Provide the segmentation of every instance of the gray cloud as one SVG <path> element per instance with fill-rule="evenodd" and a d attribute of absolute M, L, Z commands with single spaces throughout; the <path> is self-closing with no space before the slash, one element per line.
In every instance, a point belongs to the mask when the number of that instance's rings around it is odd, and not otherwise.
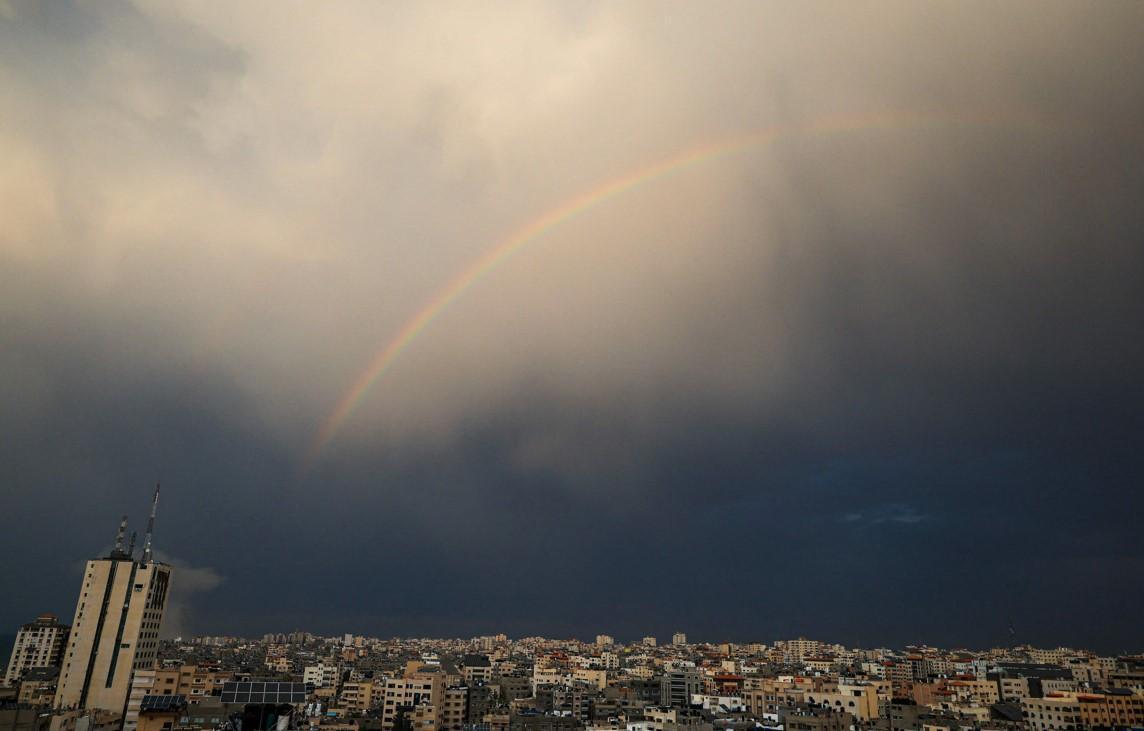
<path fill-rule="evenodd" d="M 584 557 L 585 580 L 617 560 L 592 546 L 625 535 L 619 549 L 638 553 L 663 540 L 632 522 L 659 521 L 682 534 L 733 529 L 743 552 L 763 530 L 796 542 L 804 531 L 913 522 L 1019 544 L 1037 521 L 1064 530 L 1075 519 L 1104 542 L 1100 555 L 1130 564 L 1141 556 L 1127 510 L 1104 516 L 1060 509 L 1064 495 L 1136 505 L 1144 316 L 1140 290 L 1144 139 L 1139 4 L 804 3 L 782 9 L 755 3 L 619 5 L 500 4 L 495 7 L 169 3 L 7 3 L 0 17 L 0 205 L 0 416 L 10 504 L 35 521 L 49 515 L 48 488 L 91 516 L 161 476 L 202 499 L 175 498 L 171 551 L 234 576 L 263 567 L 267 504 L 292 506 L 272 523 L 326 545 L 292 548 L 293 576 L 315 580 L 345 547 L 332 536 L 383 533 L 351 544 L 372 557 L 421 538 L 439 543 L 430 563 L 461 586 L 487 558 L 459 550 L 478 542 L 514 558 L 541 544 L 547 557 Z M 571 198 L 672 155 L 776 125 L 804 132 L 690 167 L 607 200 L 545 234 L 488 275 L 424 329 L 372 389 L 308 476 L 294 477 L 313 434 L 369 361 L 449 281 L 522 226 Z M 787 580 L 834 570 L 838 544 L 793 562 Z M 366 610 L 297 607 L 294 616 L 368 623 Z M 441 617 L 440 610 L 381 601 L 378 617 Z M 228 585 L 229 601 L 254 610 L 261 587 Z M 78 533 L 51 549 L 70 560 L 90 550 Z M 872 562 L 893 548 L 870 539 L 859 553 Z M 822 120 L 879 119 L 815 134 Z M 935 561 L 947 551 L 936 535 L 918 554 Z M 206 605 L 198 627 L 234 621 Z M 533 605 L 560 607 L 558 599 L 536 589 Z M 783 617 L 812 616 L 792 597 Z M 1091 550 L 1054 541 L 1046 554 Z M 580 628 L 587 619 L 563 613 L 552 620 Z M 396 574 L 366 594 L 386 597 Z M 474 599 L 490 615 L 504 607 Z"/>

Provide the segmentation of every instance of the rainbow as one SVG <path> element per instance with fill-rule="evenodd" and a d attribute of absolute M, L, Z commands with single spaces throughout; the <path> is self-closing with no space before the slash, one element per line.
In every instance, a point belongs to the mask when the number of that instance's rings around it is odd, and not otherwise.
<path fill-rule="evenodd" d="M 800 125 L 777 125 L 729 140 L 700 145 L 617 177 L 581 193 L 549 210 L 524 225 L 503 241 L 481 255 L 432 296 L 376 354 L 359 374 L 314 435 L 303 463 L 303 475 L 309 469 L 359 406 L 372 385 L 391 368 L 401 355 L 434 321 L 471 288 L 528 245 L 542 239 L 547 233 L 604 203 L 653 182 L 681 173 L 698 165 L 771 144 L 783 139 L 834 134 L 856 131 L 896 130 L 929 126 L 1013 125 L 1014 117 L 956 115 L 918 112 L 883 112 L 869 115 L 832 117 Z M 1021 117 L 1020 122 L 1041 127 L 1040 120 Z"/>

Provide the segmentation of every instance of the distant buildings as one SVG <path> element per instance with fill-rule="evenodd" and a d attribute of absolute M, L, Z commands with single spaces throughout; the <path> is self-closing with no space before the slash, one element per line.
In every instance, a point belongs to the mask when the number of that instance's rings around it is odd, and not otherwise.
<path fill-rule="evenodd" d="M 661 647 L 652 635 L 627 645 L 604 633 L 589 641 L 496 635 L 464 639 L 376 638 L 357 635 L 267 634 L 260 640 L 213 636 L 159 644 L 157 634 L 165 610 L 170 568 L 151 559 L 149 527 L 141 559 L 135 557 L 134 540 L 124 547 L 125 521 L 110 555 L 87 562 L 71 631 L 48 614 L 21 628 L 0 695 L 0 731 L 494 731 L 1069 731 L 1144 727 L 1144 656 L 1101 657 L 1085 650 L 1014 647 L 975 651 L 912 645 L 900 650 L 851 648 L 801 637 L 772 643 L 690 643 L 682 631 Z"/>
<path fill-rule="evenodd" d="M 70 628 L 60 623 L 54 614 L 42 614 L 33 622 L 22 626 L 17 634 L 10 659 L 3 680 L 5 685 L 15 687 L 27 671 L 38 668 L 58 668 L 61 664 Z"/>

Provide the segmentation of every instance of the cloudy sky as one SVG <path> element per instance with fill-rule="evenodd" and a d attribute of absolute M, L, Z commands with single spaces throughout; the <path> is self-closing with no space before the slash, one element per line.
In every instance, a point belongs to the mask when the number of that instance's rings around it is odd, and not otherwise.
<path fill-rule="evenodd" d="M 1144 498 L 1144 5 L 1137 3 L 418 3 L 30 2 L 0 1 L 0 382 L 0 627 L 13 628 L 43 610 L 71 617 L 81 561 L 109 547 L 121 512 L 142 526 L 154 481 L 164 483 L 156 544 L 178 568 L 169 632 L 252 633 L 293 629 L 390 635 L 638 636 L 683 630 L 699 640 L 767 640 L 798 634 L 861 645 L 919 642 L 977 646 L 1010 641 L 1143 650 Z M 523 228 L 580 198 L 576 216 L 544 229 L 439 311 L 402 349 L 312 460 L 305 455 L 360 374 L 447 286 Z M 704 148 L 689 162 L 640 179 L 640 173 Z M 641 183 L 598 199 L 592 192 L 629 177 Z"/>

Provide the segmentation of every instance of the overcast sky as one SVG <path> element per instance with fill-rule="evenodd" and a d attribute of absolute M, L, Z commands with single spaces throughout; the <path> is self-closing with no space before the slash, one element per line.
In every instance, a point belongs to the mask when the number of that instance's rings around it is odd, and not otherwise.
<path fill-rule="evenodd" d="M 155 544 L 177 567 L 166 633 L 351 632 L 378 635 L 664 636 L 681 629 L 697 640 L 767 640 L 799 634 L 852 644 L 1062 644 L 1142 651 L 1144 454 L 1144 4 L 1126 3 L 440 3 L 0 2 L 0 587 L 0 633 L 49 610 L 71 618 L 83 560 L 109 548 L 121 512 L 142 527 L 154 481 L 164 482 Z M 302 465 L 315 435 L 367 365 L 446 285 L 518 230 L 576 197 L 707 144 L 726 150 L 599 202 L 535 238 L 435 317 L 372 386 L 312 465 Z M 777 127 L 764 144 L 731 144 Z"/>

